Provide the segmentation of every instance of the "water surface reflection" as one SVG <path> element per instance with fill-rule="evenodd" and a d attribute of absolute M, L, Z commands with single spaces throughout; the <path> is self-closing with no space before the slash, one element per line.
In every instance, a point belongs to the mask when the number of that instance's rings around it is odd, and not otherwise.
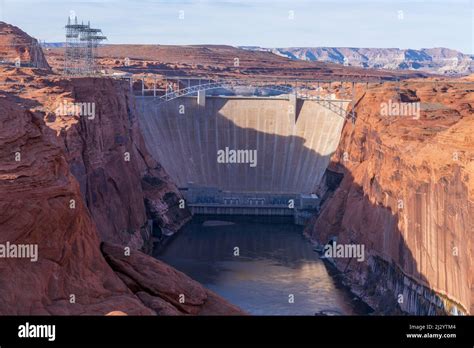
<path fill-rule="evenodd" d="M 312 315 L 321 311 L 329 311 L 347 315 L 356 314 L 364 314 L 366 309 L 362 309 L 352 301 L 352 295 L 345 289 L 340 287 L 328 273 L 327 269 L 302 234 L 302 227 L 289 224 L 277 224 L 246 222 L 240 222 L 230 225 L 209 226 L 195 220 L 183 228 L 161 252 L 156 251 L 155 256 L 180 270 L 251 314 L 260 315 Z M 238 247 L 239 257 L 234 255 Z M 293 296 L 295 303 L 290 303 Z"/>

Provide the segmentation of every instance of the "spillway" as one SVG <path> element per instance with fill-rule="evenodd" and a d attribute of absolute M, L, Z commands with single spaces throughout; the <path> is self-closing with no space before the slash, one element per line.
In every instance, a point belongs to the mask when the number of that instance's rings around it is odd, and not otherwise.
<path fill-rule="evenodd" d="M 314 192 L 320 183 L 331 156 L 337 148 L 344 122 L 344 118 L 315 100 L 298 99 L 292 111 L 291 99 L 268 97 L 207 97 L 203 106 L 196 97 L 183 97 L 160 104 L 159 98 L 147 97 L 136 97 L 140 120 L 140 125 L 149 151 L 181 188 L 187 188 L 190 182 L 200 186 L 213 187 L 230 192 L 261 192 L 279 194 L 298 194 Z M 218 150 L 256 150 L 256 163 L 253 167 L 248 163 L 218 163 Z M 342 108 L 346 109 L 348 101 L 338 101 Z"/>

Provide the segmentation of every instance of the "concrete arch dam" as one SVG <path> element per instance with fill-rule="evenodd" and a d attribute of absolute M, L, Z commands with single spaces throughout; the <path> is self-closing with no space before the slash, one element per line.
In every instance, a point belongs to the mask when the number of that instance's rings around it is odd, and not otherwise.
<path fill-rule="evenodd" d="M 246 197 L 227 200 L 225 204 L 242 205 L 244 200 L 248 203 L 266 205 L 271 204 L 269 196 L 273 197 L 273 203 L 278 204 L 278 196 L 284 200 L 287 196 L 313 193 L 320 183 L 331 156 L 337 147 L 345 119 L 319 102 L 311 100 L 284 98 L 240 97 L 205 97 L 205 103 L 200 102 L 194 97 L 182 97 L 163 103 L 158 98 L 148 97 L 137 97 L 140 125 L 149 151 L 175 181 L 180 188 L 206 187 L 215 189 L 214 196 L 221 192 L 226 192 L 223 196 L 233 197 L 239 193 L 246 193 Z M 345 110 L 350 101 L 336 101 Z M 232 158 L 232 151 L 246 151 Z M 219 203 L 211 199 L 200 203 Z"/>

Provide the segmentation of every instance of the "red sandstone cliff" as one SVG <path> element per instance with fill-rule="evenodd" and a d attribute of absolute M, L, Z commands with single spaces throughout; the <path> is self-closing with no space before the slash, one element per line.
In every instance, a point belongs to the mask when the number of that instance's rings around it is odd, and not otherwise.
<path fill-rule="evenodd" d="M 128 91 L 128 85 L 112 79 L 86 79 L 54 80 L 55 86 L 42 89 L 40 94 L 47 97 L 47 101 L 40 96 L 37 100 L 41 100 L 46 112 L 45 118 L 48 126 L 56 131 L 64 141 L 64 146 L 72 172 L 78 180 L 87 205 L 97 225 L 102 240 L 128 245 L 134 248 L 140 248 L 151 239 L 151 227 L 147 220 L 154 220 L 154 230 L 177 231 L 190 217 L 189 211 L 179 208 L 180 193 L 162 168 L 148 153 L 138 126 L 134 103 Z M 67 116 L 57 112 L 59 106 L 65 103 L 87 103 L 94 111 L 94 115 Z"/>
<path fill-rule="evenodd" d="M 69 167 L 53 133 L 47 130 L 42 121 L 37 115 L 20 109 L 6 94 L 0 96 L 0 164 L 0 242 L 4 245 L 7 241 L 19 244 L 37 244 L 39 249 L 38 262 L 33 262 L 23 259 L 0 259 L 0 273 L 3 280 L 0 285 L 0 314 L 33 314 L 104 313 L 119 307 L 126 312 L 138 314 L 153 313 L 138 301 L 108 267 L 98 248 L 99 243 L 94 225 L 82 201 L 77 182 L 70 172 Z M 71 294 L 76 297 L 76 304 L 69 304 Z M 70 200 L 76 200 L 75 210 L 70 208 Z M 16 161 L 16 154 L 22 156 Z"/>
<path fill-rule="evenodd" d="M 38 245 L 38 259 L 35 263 L 23 258 L 1 257 L 0 265 L 0 314 L 54 314 L 105 314 L 115 311 L 136 315 L 192 314 L 197 315 L 230 314 L 243 314 L 240 310 L 180 272 L 134 249 L 146 248 L 151 239 L 148 220 L 153 219 L 155 230 L 176 230 L 189 219 L 189 212 L 178 207 L 179 193 L 159 164 L 152 160 L 145 148 L 136 120 L 133 103 L 128 94 L 127 86 L 110 79 L 82 79 L 64 80 L 39 69 L 0 67 L 0 245 L 15 244 Z M 94 115 L 70 114 L 58 106 L 88 103 L 95 106 Z"/>
<path fill-rule="evenodd" d="M 64 138 L 60 136 L 43 121 L 44 113 L 27 111 L 28 101 L 20 106 L 18 102 L 23 100 L 11 93 L 0 92 L 0 244 L 33 244 L 38 246 L 38 259 L 36 263 L 24 258 L 0 258 L 0 277 L 5 280 L 0 283 L 0 314 L 105 314 L 115 310 L 137 315 L 190 314 L 204 315 L 221 314 L 243 314 L 240 310 L 176 270 L 132 248 L 129 256 L 124 246 L 104 244 L 101 252 L 97 226 L 101 227 L 101 220 L 91 214 L 84 201 L 78 181 L 71 171 L 74 161 L 70 160 L 71 153 L 64 149 Z M 163 193 L 157 191 L 160 185 L 152 183 L 150 188 L 143 188 L 142 207 L 143 199 L 160 200 Z M 97 195 L 104 195 L 104 205 L 114 204 L 110 200 L 118 198 L 102 187 L 97 188 Z M 120 214 L 125 214 L 126 205 L 136 202 L 123 200 Z M 140 186 L 140 176 L 128 179 Z M 91 151 L 86 142 L 82 151 L 86 154 Z M 144 171 L 160 170 L 156 165 Z M 185 294 L 185 302 L 181 303 L 178 298 Z M 87 137 L 85 131 L 77 136 Z M 126 175 L 138 175 L 134 172 L 130 173 Z M 115 239 L 105 234 L 108 239 Z M 129 213 L 128 218 L 134 217 Z"/>
<path fill-rule="evenodd" d="M 14 64 L 16 59 L 20 60 L 22 66 L 32 66 L 45 69 L 51 69 L 47 62 L 37 40 L 31 37 L 20 29 L 19 28 L 4 22 L 0 22 L 0 61 L 4 64 Z"/>
<path fill-rule="evenodd" d="M 92 78 L 62 79 L 53 75 L 43 76 L 33 69 L 23 69 L 17 71 L 13 68 L 3 68 L 0 83 L 4 82 L 3 89 L 19 97 L 18 101 L 25 109 L 40 112 L 48 127 L 55 131 L 65 152 L 73 175 L 78 179 L 85 202 L 98 228 L 99 234 L 102 240 L 121 244 L 126 244 L 134 248 L 146 247 L 151 241 L 152 220 L 154 234 L 161 232 L 176 232 L 190 217 L 188 210 L 179 208 L 180 193 L 162 168 L 148 153 L 138 126 L 134 102 L 129 93 L 128 85 L 117 80 Z"/>
<path fill-rule="evenodd" d="M 379 310 L 393 313 L 398 303 L 403 311 L 410 313 L 437 313 L 474 312 L 473 272 L 474 182 L 474 139 L 472 135 L 474 128 L 474 95 L 471 85 L 409 81 L 402 84 L 399 92 L 395 84 L 359 91 L 356 108 L 357 120 L 354 127 L 350 122 L 345 125 L 340 143 L 327 173 L 328 180 L 340 172 L 344 176 L 339 186 L 326 201 L 318 218 L 306 232 L 316 241 L 324 244 L 332 237 L 337 237 L 337 243 L 364 244 L 366 253 L 365 262 L 347 259 L 335 259 L 336 264 L 361 295 Z M 390 101 L 421 102 L 420 120 L 405 116 L 381 116 L 381 104 Z"/>

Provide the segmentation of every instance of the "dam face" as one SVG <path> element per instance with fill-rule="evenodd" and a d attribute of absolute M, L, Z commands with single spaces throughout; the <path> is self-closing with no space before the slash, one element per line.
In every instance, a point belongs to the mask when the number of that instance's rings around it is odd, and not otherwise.
<path fill-rule="evenodd" d="M 240 192 L 261 192 L 277 194 L 312 194 L 320 183 L 331 156 L 338 144 L 344 122 L 341 116 L 313 100 L 296 100 L 296 111 L 288 99 L 244 97 L 206 97 L 204 105 L 198 105 L 198 100 L 194 97 L 183 97 L 163 103 L 152 97 L 136 97 L 142 131 L 149 151 L 175 181 L 180 188 L 187 188 L 190 182 L 197 186 L 212 187 L 223 191 Z M 240 162 L 232 161 L 231 150 L 241 151 Z M 247 161 L 249 153 L 255 155 L 254 162 Z M 219 159 L 219 151 L 224 154 L 225 164 Z M 345 109 L 348 102 L 340 102 L 340 106 Z"/>

